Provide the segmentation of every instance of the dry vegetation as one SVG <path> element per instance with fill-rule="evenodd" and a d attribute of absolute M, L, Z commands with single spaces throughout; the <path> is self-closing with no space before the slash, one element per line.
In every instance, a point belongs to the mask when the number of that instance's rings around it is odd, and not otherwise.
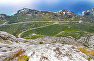
<path fill-rule="evenodd" d="M 2 52 L 8 52 L 6 50 L 2 50 Z"/>
<path fill-rule="evenodd" d="M 28 61 L 29 59 L 29 57 L 24 55 L 23 56 L 19 56 L 17 61 Z"/>
<path fill-rule="evenodd" d="M 94 56 L 94 50 L 90 50 L 83 48 L 78 48 L 78 50 L 79 50 L 87 55 L 89 55 Z"/>
<path fill-rule="evenodd" d="M 12 55 L 14 56 L 8 57 L 4 60 L 10 61 L 15 58 L 18 57 L 24 53 L 25 52 L 21 49 L 17 51 Z"/>

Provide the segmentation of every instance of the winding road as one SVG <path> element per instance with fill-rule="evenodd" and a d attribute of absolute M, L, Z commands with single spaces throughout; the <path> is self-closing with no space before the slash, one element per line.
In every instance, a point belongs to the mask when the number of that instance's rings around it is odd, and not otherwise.
<path fill-rule="evenodd" d="M 9 25 L 20 24 L 30 23 L 37 22 L 57 22 L 68 23 L 72 22 L 73 23 L 80 23 L 80 21 L 28 21 L 26 22 L 21 22 L 8 24 L 0 24 L 0 26 Z"/>

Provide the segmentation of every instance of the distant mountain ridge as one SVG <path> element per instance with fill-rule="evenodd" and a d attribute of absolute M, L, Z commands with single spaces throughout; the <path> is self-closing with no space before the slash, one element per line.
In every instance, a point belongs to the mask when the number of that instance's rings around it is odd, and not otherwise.
<path fill-rule="evenodd" d="M 55 12 L 41 11 L 33 9 L 23 8 L 23 9 L 16 11 L 18 12 L 13 15 L 7 18 L 6 19 L 11 23 L 12 22 L 17 22 L 30 21 L 57 21 L 64 20 L 68 18 L 72 18 L 73 16 L 77 16 L 75 14 L 70 11 L 66 10 L 63 10 L 59 12 Z M 15 18 L 15 21 L 14 20 Z"/>
<path fill-rule="evenodd" d="M 90 20 L 91 21 L 89 18 L 91 18 L 91 17 L 89 17 L 88 18 L 84 16 L 85 17 L 77 15 L 75 13 L 71 12 L 71 11 L 64 9 L 58 12 L 39 11 L 41 10 L 29 9 L 29 8 L 23 8 L 23 9 L 17 11 L 14 15 L 9 16 L 4 14 L 3 15 L 1 14 L 0 18 L 1 20 L 7 20 L 9 23 L 15 23 L 15 22 L 25 22 L 25 21 L 80 21 L 80 20 L 84 20 L 87 21 Z M 93 17 L 92 18 L 93 18 Z M 88 19 L 88 20 L 87 20 Z"/>
<path fill-rule="evenodd" d="M 49 13 L 49 11 L 40 11 L 40 10 L 36 10 L 36 9 L 29 9 L 29 8 L 24 8 L 17 11 L 14 15 L 18 13 L 23 13 L 23 14 L 37 14 L 37 12 L 45 12 L 45 13 Z M 77 15 L 71 11 L 65 9 L 63 9 L 59 11 L 54 13 L 59 13 L 59 14 Z M 94 14 L 94 8 L 92 8 L 92 10 L 87 10 L 87 11 L 84 11 L 82 12 L 82 15 L 88 14 L 87 13 L 91 12 L 92 14 Z M 3 16 L 10 16 L 5 14 L 0 14 L 0 17 L 1 17 L 1 15 Z M 54 12 L 52 12 L 53 14 Z M 32 12 L 33 12 L 33 13 Z M 35 13 L 34 13 L 35 12 Z M 12 16 L 12 15 L 11 16 Z"/>
<path fill-rule="evenodd" d="M 42 11 L 37 10 L 33 9 L 24 8 L 20 10 L 15 14 L 21 13 L 22 14 L 45 14 L 50 13 L 54 13 L 54 12 Z M 76 15 L 74 13 L 65 9 L 62 10 L 58 12 L 55 12 L 62 15 Z"/>

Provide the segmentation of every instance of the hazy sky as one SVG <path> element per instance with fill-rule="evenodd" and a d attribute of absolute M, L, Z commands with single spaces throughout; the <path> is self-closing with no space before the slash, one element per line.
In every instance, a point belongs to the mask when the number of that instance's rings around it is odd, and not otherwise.
<path fill-rule="evenodd" d="M 94 7 L 94 0 L 0 0 L 0 14 L 6 14 L 11 15 L 12 14 L 18 10 L 24 8 L 28 8 L 42 10 L 56 12 L 63 9 L 71 10 L 73 12 L 77 14 L 81 14 L 81 12 L 92 8 Z"/>

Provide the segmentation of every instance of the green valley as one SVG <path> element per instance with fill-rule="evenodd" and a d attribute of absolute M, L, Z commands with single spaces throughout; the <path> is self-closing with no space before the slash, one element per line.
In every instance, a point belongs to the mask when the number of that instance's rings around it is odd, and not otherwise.
<path fill-rule="evenodd" d="M 46 27 L 38 28 L 37 29 L 31 29 L 31 30 L 29 30 L 23 33 L 23 34 L 21 34 L 21 36 L 22 38 L 26 38 L 26 39 L 34 39 L 32 38 L 33 36 L 35 37 L 35 36 L 38 37 L 38 36 L 57 36 L 57 37 L 67 37 L 67 36 L 71 36 L 77 39 L 90 33 L 94 33 L 94 29 L 93 28 L 94 28 L 94 23 L 90 23 L 88 24 L 88 23 L 83 23 L 83 24 L 71 24 L 70 22 L 69 24 L 62 24 L 61 22 L 60 24 L 54 24 L 54 25 L 51 25 Z M 32 36 L 32 37 L 31 36 Z"/>

